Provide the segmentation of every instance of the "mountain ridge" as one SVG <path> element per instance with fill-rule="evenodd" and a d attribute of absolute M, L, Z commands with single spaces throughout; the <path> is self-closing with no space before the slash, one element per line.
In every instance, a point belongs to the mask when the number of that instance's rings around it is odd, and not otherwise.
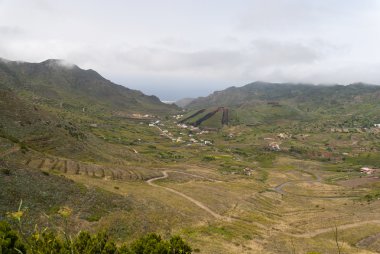
<path fill-rule="evenodd" d="M 76 65 L 72 64 L 60 59 L 49 59 L 39 63 L 35 63 L 12 61 L 1 59 L 0 64 L 0 86 L 12 89 L 19 93 L 28 93 L 50 100 L 70 101 L 74 98 L 79 102 L 85 102 L 90 105 L 99 102 L 112 111 L 124 110 L 125 111 L 149 113 L 161 113 L 165 111 L 174 111 L 178 109 L 174 106 L 165 104 L 160 101 L 158 97 L 145 95 L 140 91 L 131 89 L 121 85 L 116 84 L 105 78 L 95 71 L 91 69 L 85 70 L 80 68 Z"/>
<path fill-rule="evenodd" d="M 375 122 L 380 121 L 380 116 L 375 112 L 379 109 L 380 91 L 380 86 L 362 83 L 355 83 L 348 85 L 322 85 L 282 83 L 253 82 L 241 87 L 230 87 L 224 90 L 216 91 L 208 96 L 204 97 L 200 97 L 194 100 L 185 107 L 189 110 L 197 110 L 215 107 L 222 107 L 231 108 L 236 114 L 238 119 L 235 123 L 273 123 L 279 120 L 303 120 L 312 121 L 329 117 L 330 119 L 339 118 L 344 122 L 348 120 L 352 115 L 365 116 L 369 122 Z"/>

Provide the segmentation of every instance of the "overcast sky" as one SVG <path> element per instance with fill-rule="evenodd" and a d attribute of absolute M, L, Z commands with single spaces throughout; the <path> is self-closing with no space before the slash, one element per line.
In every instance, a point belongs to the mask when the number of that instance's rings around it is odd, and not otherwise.
<path fill-rule="evenodd" d="M 359 81 L 380 84 L 380 0 L 198 0 L 141 0 L 137 1 L 119 0 L 54 0 L 0 0 L 0 58 L 37 62 L 52 58 L 64 59 L 86 69 L 91 68 L 112 81 L 159 97 L 163 100 L 173 100 L 185 97 L 199 96 L 234 85 L 238 86 L 258 80 L 276 82 L 338 83 L 346 84 Z"/>

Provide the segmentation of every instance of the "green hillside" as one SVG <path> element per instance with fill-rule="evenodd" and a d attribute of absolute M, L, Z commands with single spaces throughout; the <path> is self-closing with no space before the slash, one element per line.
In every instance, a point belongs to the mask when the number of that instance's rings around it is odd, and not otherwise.
<path fill-rule="evenodd" d="M 19 243 L 32 250 L 27 253 L 88 253 L 100 242 L 112 247 L 106 253 L 316 253 L 337 253 L 337 242 L 346 253 L 379 253 L 380 211 L 380 128 L 372 125 L 380 122 L 379 87 L 359 84 L 347 86 L 322 86 L 255 83 L 242 88 L 232 88 L 193 101 L 185 113 L 175 106 L 161 103 L 158 99 L 111 83 L 93 71 L 86 71 L 55 59 L 38 64 L 2 62 L 0 78 L 0 251 L 16 253 L 8 236 L 19 237 Z M 178 251 L 184 244 L 182 238 L 192 247 L 193 251 Z"/>
<path fill-rule="evenodd" d="M 91 113 L 135 113 L 158 114 L 166 114 L 171 111 L 173 112 L 177 110 L 176 106 L 164 104 L 157 97 L 145 95 L 139 91 L 129 89 L 121 85 L 117 85 L 106 79 L 93 70 L 84 70 L 75 65 L 68 64 L 61 60 L 49 60 L 39 63 L 16 62 L 12 61 L 0 60 L 0 88 L 8 88 L 14 90 L 18 95 L 35 103 L 44 104 L 54 108 L 64 108 L 71 111 L 87 111 Z"/>
<path fill-rule="evenodd" d="M 235 112 L 239 123 L 253 124 L 260 123 L 272 123 L 286 121 L 314 121 L 317 119 L 324 122 L 333 121 L 340 124 L 350 125 L 350 127 L 368 127 L 380 121 L 380 117 L 378 113 L 380 109 L 380 86 L 361 84 L 354 84 L 346 86 L 338 85 L 333 85 L 329 86 L 300 84 L 255 82 L 241 87 L 233 87 L 220 91 L 215 92 L 207 97 L 202 97 L 194 100 L 186 107 L 191 110 L 213 107 L 228 107 Z"/>
<path fill-rule="evenodd" d="M 189 112 L 180 119 L 180 123 L 184 123 L 199 127 L 217 129 L 229 124 L 230 118 L 229 114 L 229 110 L 230 109 L 221 107 L 215 108 L 216 107 L 212 108 L 198 110 L 194 110 Z"/>

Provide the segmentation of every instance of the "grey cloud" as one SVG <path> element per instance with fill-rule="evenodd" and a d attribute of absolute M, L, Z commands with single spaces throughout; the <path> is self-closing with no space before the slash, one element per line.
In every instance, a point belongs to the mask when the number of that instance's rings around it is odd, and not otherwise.
<path fill-rule="evenodd" d="M 252 42 L 253 50 L 253 57 L 257 64 L 263 66 L 278 65 L 282 65 L 305 64 L 312 63 L 321 58 L 322 56 L 318 50 L 310 46 L 299 43 L 289 43 L 277 41 L 261 40 L 256 40 Z"/>
<path fill-rule="evenodd" d="M 269 0 L 262 1 L 260 0 L 252 0 L 247 6 L 246 10 L 236 25 L 240 29 L 264 32 L 270 33 L 276 31 L 282 34 L 287 32 L 304 34 L 305 29 L 311 29 L 313 33 L 320 29 L 325 29 L 335 24 L 340 21 L 352 22 L 354 17 L 359 17 L 372 8 L 376 8 L 378 4 L 375 0 L 364 0 L 360 1 L 352 0 L 309 1 L 301 0 L 289 0 L 285 1 Z"/>
<path fill-rule="evenodd" d="M 24 33 L 23 29 L 19 28 L 21 27 L 9 26 L 0 26 L 0 35 L 5 36 L 7 36 L 20 35 Z"/>
<path fill-rule="evenodd" d="M 235 64 L 239 64 L 243 58 L 240 51 L 220 50 L 205 50 L 188 52 L 167 50 L 166 49 L 152 48 L 135 48 L 126 52 L 121 56 L 125 62 L 127 64 L 140 69 L 147 69 L 153 71 L 167 71 L 174 72 L 180 70 L 185 70 L 209 68 L 221 68 Z"/>
<path fill-rule="evenodd" d="M 184 1 L 166 0 L 162 3 L 147 1 L 112 1 L 108 3 L 101 0 L 65 1 L 41 0 L 0 0 L 0 56 L 7 59 L 40 62 L 49 58 L 64 59 L 81 67 L 94 69 L 112 80 L 130 80 L 153 93 L 176 86 L 178 91 L 189 89 L 204 89 L 205 84 L 213 84 L 214 88 L 247 83 L 257 80 L 287 82 L 308 82 L 347 83 L 357 81 L 380 83 L 380 75 L 378 71 L 380 36 L 377 36 L 380 22 L 380 2 L 376 0 L 331 0 L 325 1 L 303 0 Z M 145 8 L 149 2 L 151 8 Z"/>

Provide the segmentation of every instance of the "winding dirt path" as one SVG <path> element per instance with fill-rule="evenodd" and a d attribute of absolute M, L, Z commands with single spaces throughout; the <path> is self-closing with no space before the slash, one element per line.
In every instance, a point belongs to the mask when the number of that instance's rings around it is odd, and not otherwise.
<path fill-rule="evenodd" d="M 164 133 L 164 132 L 159 126 L 155 125 L 156 128 L 158 128 L 162 135 L 163 135 L 169 139 L 172 140 L 172 138 L 175 138 L 170 136 L 166 133 Z"/>
<path fill-rule="evenodd" d="M 371 235 L 362 239 L 354 245 L 357 247 L 360 248 L 365 248 L 377 241 L 379 238 L 380 240 L 380 233 L 376 233 L 376 234 Z"/>
<path fill-rule="evenodd" d="M 198 175 L 185 172 L 178 171 L 174 170 L 166 170 L 166 172 L 170 172 L 182 174 L 187 175 L 198 178 L 200 178 L 213 182 L 223 182 L 219 180 L 218 180 L 203 176 Z"/>
<path fill-rule="evenodd" d="M 284 195 L 288 194 L 297 196 L 301 197 L 310 198 L 329 199 L 334 199 L 349 198 L 353 198 L 358 197 L 354 195 L 350 196 L 325 196 L 307 195 L 299 194 L 290 192 L 283 190 L 284 187 L 291 184 L 298 183 L 320 183 L 322 182 L 322 178 L 318 175 L 315 175 L 316 179 L 314 180 L 291 180 L 280 184 L 274 187 L 273 190 L 278 193 Z"/>
<path fill-rule="evenodd" d="M 152 178 L 146 181 L 149 185 L 160 188 L 162 188 L 173 193 L 178 195 L 188 200 L 193 203 L 197 206 L 204 210 L 217 219 L 228 221 L 231 221 L 231 218 L 220 215 L 216 213 L 209 208 L 205 205 L 199 201 L 198 201 L 187 195 L 176 190 L 166 187 L 158 185 L 152 182 L 159 180 L 164 179 L 168 177 L 168 175 L 167 171 L 163 171 L 163 176 Z"/>
<path fill-rule="evenodd" d="M 318 229 L 314 231 L 300 234 L 293 234 L 287 233 L 287 235 L 299 238 L 311 238 L 324 233 L 333 232 L 335 229 L 335 227 L 329 227 L 331 228 L 326 228 Z M 338 231 L 339 230 L 343 230 L 353 228 L 364 225 L 369 224 L 380 224 L 380 220 L 370 220 L 366 221 L 356 222 L 354 223 L 337 226 Z"/>
<path fill-rule="evenodd" d="M 172 170 L 167 170 L 163 171 L 163 176 L 153 178 L 146 181 L 149 185 L 160 188 L 162 188 L 173 193 L 178 195 L 188 200 L 194 204 L 207 212 L 215 218 L 221 220 L 229 222 L 235 221 L 239 221 L 251 224 L 256 226 L 261 229 L 266 230 L 267 228 L 268 227 L 260 223 L 253 221 L 248 221 L 241 219 L 237 217 L 231 217 L 220 215 L 213 211 L 200 201 L 196 200 L 189 196 L 176 190 L 164 186 L 158 185 L 153 183 L 154 181 L 164 179 L 168 177 L 168 172 L 174 172 L 189 175 L 195 177 L 206 179 L 213 182 L 222 182 L 222 181 L 193 174 L 189 173 Z"/>

